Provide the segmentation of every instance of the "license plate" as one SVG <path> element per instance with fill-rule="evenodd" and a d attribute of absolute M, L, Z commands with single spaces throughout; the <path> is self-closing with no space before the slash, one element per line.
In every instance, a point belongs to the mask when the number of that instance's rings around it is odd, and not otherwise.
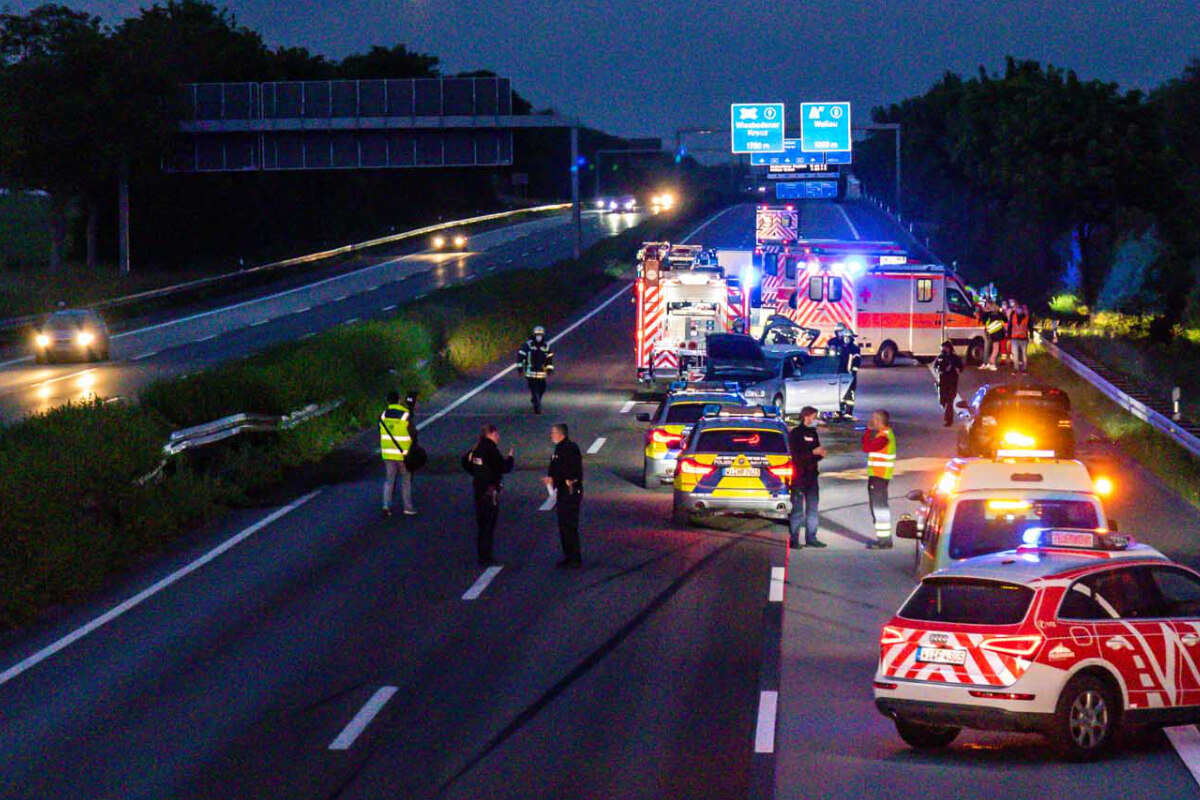
<path fill-rule="evenodd" d="M 723 474 L 727 477 L 760 477 L 760 469 L 756 468 L 726 468 Z"/>
<path fill-rule="evenodd" d="M 964 665 L 966 658 L 966 651 L 962 650 L 919 647 L 916 660 L 922 663 L 928 663 L 958 665 Z"/>

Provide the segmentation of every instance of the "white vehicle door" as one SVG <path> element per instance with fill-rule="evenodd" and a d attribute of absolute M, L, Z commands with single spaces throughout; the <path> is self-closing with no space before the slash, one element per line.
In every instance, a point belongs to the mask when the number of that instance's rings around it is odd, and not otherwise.
<path fill-rule="evenodd" d="M 931 274 L 923 276 L 918 275 L 912 282 L 913 301 L 911 353 L 916 357 L 937 355 L 944 337 L 944 305 L 945 282 L 942 275 Z"/>
<path fill-rule="evenodd" d="M 805 359 L 802 355 L 790 356 L 784 370 L 791 369 L 790 376 L 784 379 L 787 390 L 787 399 L 786 403 L 791 414 L 798 414 L 804 406 L 809 405 L 822 412 L 837 411 L 843 390 L 840 378 L 836 370 L 837 356 L 811 357 Z"/>

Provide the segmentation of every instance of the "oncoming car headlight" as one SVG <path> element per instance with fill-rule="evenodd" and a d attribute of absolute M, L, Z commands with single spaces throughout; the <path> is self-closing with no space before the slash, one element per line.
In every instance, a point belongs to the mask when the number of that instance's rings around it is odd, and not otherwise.
<path fill-rule="evenodd" d="M 76 339 L 78 344 L 81 346 L 88 346 L 94 342 L 95 338 L 94 334 L 88 331 L 80 331 L 77 335 Z"/>
<path fill-rule="evenodd" d="M 445 238 L 441 235 L 433 237 L 432 244 L 434 248 L 441 248 L 445 246 L 446 242 Z"/>
<path fill-rule="evenodd" d="M 35 341 L 38 347 L 44 348 L 49 346 L 50 342 L 50 338 L 45 334 L 37 334 Z"/>
<path fill-rule="evenodd" d="M 453 243 L 456 248 L 461 248 L 465 246 L 467 241 L 465 236 L 459 235 L 454 237 Z"/>

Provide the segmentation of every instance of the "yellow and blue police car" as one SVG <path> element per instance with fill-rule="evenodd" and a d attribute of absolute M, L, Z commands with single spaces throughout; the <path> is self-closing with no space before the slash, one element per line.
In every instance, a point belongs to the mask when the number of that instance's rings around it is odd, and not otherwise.
<path fill-rule="evenodd" d="M 638 414 L 638 421 L 652 423 L 645 433 L 643 484 L 648 490 L 673 481 L 678 456 L 685 439 L 708 405 L 722 409 L 734 409 L 746 406 L 746 401 L 735 386 L 710 387 L 689 386 L 684 382 L 676 382 L 653 414 Z"/>

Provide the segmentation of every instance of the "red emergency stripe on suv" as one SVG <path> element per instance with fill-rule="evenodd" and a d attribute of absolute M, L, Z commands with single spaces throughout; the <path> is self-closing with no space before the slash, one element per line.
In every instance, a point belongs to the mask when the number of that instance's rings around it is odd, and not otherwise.
<path fill-rule="evenodd" d="M 937 683 L 1003 687 L 1013 684 L 1024 674 L 1032 663 L 1030 659 L 984 649 L 980 645 L 990 640 L 1005 640 L 1015 637 L 911 629 L 889 624 L 888 628 L 899 641 L 881 643 L 881 670 L 887 676 L 902 679 Z M 934 650 L 966 652 L 961 665 L 945 663 L 926 663 L 917 660 L 920 647 Z"/>

